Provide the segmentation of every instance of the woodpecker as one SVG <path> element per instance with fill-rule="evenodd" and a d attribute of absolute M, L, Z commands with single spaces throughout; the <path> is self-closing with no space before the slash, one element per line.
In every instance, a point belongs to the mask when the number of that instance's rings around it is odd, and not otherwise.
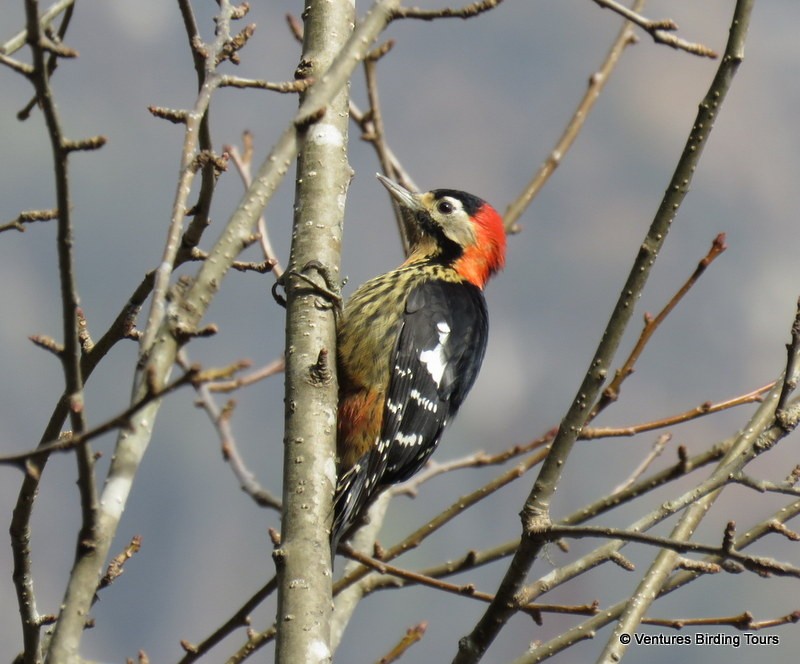
<path fill-rule="evenodd" d="M 340 386 L 337 444 L 338 479 L 335 491 L 331 543 L 333 556 L 340 540 L 360 525 L 371 502 L 387 487 L 412 477 L 427 461 L 440 441 L 443 430 L 456 414 L 479 373 L 487 342 L 488 318 L 483 289 L 489 278 L 504 266 L 506 239 L 503 221 L 495 209 L 478 197 L 458 190 L 440 189 L 417 194 L 378 174 L 379 178 L 408 220 L 410 251 L 407 259 L 398 268 L 365 282 L 346 302 L 337 331 L 338 343 L 337 365 Z"/>

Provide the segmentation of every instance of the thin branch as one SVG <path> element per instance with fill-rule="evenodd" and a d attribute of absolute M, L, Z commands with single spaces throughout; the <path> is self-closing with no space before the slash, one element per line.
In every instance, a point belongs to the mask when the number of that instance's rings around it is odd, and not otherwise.
<path fill-rule="evenodd" d="M 789 396 L 796 389 L 800 375 L 800 357 L 798 357 L 797 350 L 800 345 L 800 299 L 798 299 L 795 318 L 791 330 L 791 340 L 787 347 L 787 364 L 782 391 L 778 399 L 777 412 L 780 413 L 786 408 Z"/>
<path fill-rule="evenodd" d="M 208 108 L 213 94 L 221 83 L 221 77 L 216 71 L 224 50 L 231 42 L 230 27 L 233 11 L 229 2 L 222 3 L 217 20 L 216 38 L 211 45 L 202 44 L 188 0 L 178 0 L 186 29 L 193 46 L 193 55 L 199 83 L 198 94 L 192 109 L 185 114 L 185 130 L 181 156 L 180 173 L 173 202 L 170 222 L 161 262 L 156 271 L 150 313 L 140 343 L 140 355 L 146 356 L 154 342 L 166 314 L 166 299 L 173 268 L 181 245 L 180 241 L 183 233 L 183 222 L 189 208 L 188 199 L 196 173 L 195 160 L 200 151 L 211 148 L 206 121 Z M 213 165 L 207 164 L 204 172 L 213 174 Z M 210 199 L 211 185 L 202 200 Z M 200 143 L 208 141 L 208 146 Z M 197 244 L 198 236 L 193 244 Z"/>
<path fill-rule="evenodd" d="M 679 447 L 678 462 L 672 466 L 640 480 L 631 485 L 602 497 L 560 520 L 561 525 L 576 525 L 587 521 L 633 500 L 657 488 L 665 485 L 677 478 L 686 476 L 696 470 L 721 459 L 728 453 L 735 441 L 732 439 L 714 446 L 692 457 L 685 456 L 686 452 Z M 638 522 L 635 528 L 641 531 L 643 522 Z M 666 513 L 673 513 L 671 507 Z M 652 525 L 648 520 L 648 528 Z"/>
<path fill-rule="evenodd" d="M 0 64 L 5 65 L 14 71 L 27 77 L 31 75 L 34 70 L 32 66 L 7 56 L 0 53 Z"/>
<path fill-rule="evenodd" d="M 687 509 L 670 535 L 671 539 L 684 540 L 690 537 L 721 492 L 721 488 L 751 460 L 770 449 L 796 427 L 800 417 L 800 409 L 797 402 L 783 411 L 778 409 L 772 410 L 772 404 L 777 402 L 777 396 L 785 391 L 785 384 L 776 384 L 752 420 L 758 423 L 740 435 L 709 479 L 695 488 Z M 675 568 L 677 556 L 673 550 L 663 548 L 626 604 L 612 635 L 606 643 L 601 657 L 619 661 L 626 650 L 626 645 L 619 640 L 619 634 L 632 632 L 641 621 L 660 590 L 664 587 Z M 722 548 L 726 557 L 734 554 L 734 525 L 731 521 L 724 535 Z M 736 15 L 742 22 L 742 29 L 746 32 L 749 14 L 748 0 L 740 0 L 737 4 Z M 800 339 L 794 338 L 794 345 L 790 352 L 783 381 L 787 381 L 789 369 L 800 353 Z M 739 559 L 735 563 L 762 573 L 781 573 L 768 569 L 768 565 L 749 567 Z M 731 33 L 735 33 L 738 26 L 735 20 Z"/>
<path fill-rule="evenodd" d="M 314 82 L 313 79 L 303 79 L 276 83 L 260 79 L 247 79 L 230 75 L 223 75 L 220 79 L 219 87 L 233 87 L 243 89 L 259 89 L 284 93 L 300 93 L 304 91 Z"/>
<path fill-rule="evenodd" d="M 410 174 L 404 167 L 397 156 L 388 145 L 384 137 L 381 149 L 382 153 L 388 161 L 389 168 L 384 170 L 387 173 L 394 173 L 393 179 L 412 191 L 418 191 L 419 189 Z M 362 132 L 362 139 L 373 144 L 373 138 L 375 135 L 371 109 L 368 113 L 363 111 L 351 100 L 350 105 L 350 114 L 351 118 L 358 126 Z"/>
<path fill-rule="evenodd" d="M 464 597 L 475 599 L 484 602 L 490 602 L 495 596 L 476 590 L 473 584 L 459 585 L 451 584 L 429 576 L 394 566 L 354 550 L 345 544 L 341 546 L 348 557 L 383 575 L 389 575 L 421 585 Z M 535 604 L 531 603 L 519 609 L 534 618 L 538 624 L 541 624 L 541 612 L 568 614 L 591 615 L 597 614 L 597 606 L 593 604 L 580 606 L 571 606 L 548 604 Z"/>
<path fill-rule="evenodd" d="M 716 59 L 719 55 L 711 49 L 701 44 L 689 42 L 678 37 L 674 33 L 678 28 L 677 24 L 670 19 L 665 19 L 656 21 L 647 19 L 636 12 L 613 0 L 593 0 L 599 7 L 610 9 L 641 28 L 651 36 L 655 42 L 667 45 L 679 50 L 683 50 L 692 54 Z"/>
<path fill-rule="evenodd" d="M 262 487 L 253 473 L 249 469 L 240 454 L 231 426 L 231 419 L 235 403 L 231 400 L 222 409 L 217 405 L 207 383 L 194 381 L 194 386 L 199 398 L 196 404 L 206 412 L 211 420 L 220 438 L 223 459 L 228 463 L 239 483 L 241 489 L 255 501 L 258 506 L 281 510 L 281 502 L 273 494 Z M 178 357 L 178 363 L 186 369 L 190 365 L 185 350 L 180 350 Z"/>
<path fill-rule="evenodd" d="M 756 621 L 749 610 L 737 615 L 701 618 L 688 618 L 666 619 L 645 618 L 642 622 L 645 624 L 671 628 L 679 630 L 689 627 L 699 627 L 715 625 L 726 625 L 741 630 L 755 631 L 775 627 L 786 624 L 793 624 L 800 621 L 800 611 L 794 611 L 778 618 Z"/>
<path fill-rule="evenodd" d="M 733 561 L 746 569 L 762 576 L 769 575 L 800 577 L 800 567 L 761 556 L 749 556 L 723 544 L 719 546 L 708 545 L 669 537 L 663 537 L 624 529 L 590 526 L 565 526 L 555 524 L 548 532 L 548 537 L 555 539 L 560 537 L 613 539 L 649 545 L 679 553 L 698 553 L 713 557 L 722 561 Z"/>
<path fill-rule="evenodd" d="M 77 52 L 66 47 L 62 43 L 74 12 L 74 3 L 64 8 L 64 15 L 59 27 L 57 34 L 53 34 L 52 28 L 43 18 L 41 24 L 46 37 L 41 46 L 49 52 L 46 64 L 46 69 L 48 78 L 52 76 L 58 65 L 60 57 L 70 58 L 77 57 Z M 17 114 L 17 118 L 21 121 L 27 120 L 32 110 L 37 104 L 37 99 L 35 95 Z"/>
<path fill-rule="evenodd" d="M 442 474 L 466 468 L 479 468 L 487 466 L 503 464 L 510 460 L 527 454 L 550 444 L 557 431 L 553 429 L 525 444 L 516 444 L 500 452 L 491 455 L 483 451 L 478 451 L 468 455 L 445 462 L 438 462 L 430 459 L 423 470 L 405 482 L 394 485 L 387 490 L 394 496 L 405 495 L 415 498 L 421 485 Z"/>
<path fill-rule="evenodd" d="M 384 174 L 407 187 L 413 187 L 413 183 L 403 181 L 401 177 L 402 173 L 395 171 L 390 151 L 387 144 L 378 90 L 377 73 L 377 62 L 384 51 L 380 51 L 371 57 L 365 58 L 364 67 L 369 105 L 369 131 L 365 131 L 362 135 L 362 139 L 370 142 L 374 147 Z M 404 255 L 408 255 L 410 246 L 415 239 L 413 235 L 416 231 L 416 224 L 410 223 L 403 210 L 394 199 L 390 199 L 394 213 Z M 388 41 L 384 50 L 388 51 L 393 42 Z"/>
<path fill-rule="evenodd" d="M 253 151 L 253 137 L 249 131 L 244 131 L 242 138 L 244 151 L 240 152 L 236 146 L 226 145 L 222 148 L 229 154 L 246 189 L 252 185 L 252 176 L 251 171 Z M 284 271 L 271 242 L 265 217 L 260 213 L 257 224 L 260 245 L 265 259 L 271 266 L 276 279 L 280 279 Z"/>
<path fill-rule="evenodd" d="M 515 611 L 515 599 L 534 561 L 539 555 L 544 544 L 541 536 L 550 525 L 549 508 L 573 445 L 590 414 L 633 311 L 635 303 L 639 298 L 689 187 L 717 115 L 743 56 L 743 47 L 751 7 L 750 3 L 739 1 L 734 14 L 726 54 L 699 110 L 698 115 L 663 200 L 640 249 L 587 373 L 563 421 L 522 511 L 523 534 L 520 547 L 509 565 L 496 597 L 470 634 L 461 639 L 454 664 L 465 664 L 477 662 Z"/>
<path fill-rule="evenodd" d="M 52 5 L 40 15 L 39 22 L 41 32 L 45 32 L 59 15 L 74 6 L 75 0 L 60 0 Z M 28 37 L 27 27 L 15 35 L 0 46 L 0 53 L 6 55 L 11 55 L 20 49 L 26 44 Z"/>
<path fill-rule="evenodd" d="M 117 429 L 129 427 L 132 416 L 151 403 L 160 399 L 183 386 L 203 380 L 202 375 L 197 368 L 189 368 L 183 375 L 171 383 L 160 389 L 148 393 L 138 401 L 132 404 L 119 414 L 92 428 L 69 432 L 56 440 L 42 443 L 35 448 L 24 452 L 0 456 L 0 465 L 9 465 L 18 467 L 28 473 L 40 474 L 40 469 L 31 463 L 42 457 L 46 457 L 55 452 L 65 452 L 73 450 L 104 434 Z"/>
<path fill-rule="evenodd" d="M 783 483 L 780 484 L 763 480 L 759 480 L 741 472 L 731 475 L 731 481 L 742 485 L 757 491 L 761 493 L 768 492 L 794 496 L 800 496 L 800 487 L 796 487 Z"/>
<path fill-rule="evenodd" d="M 589 79 L 589 83 L 586 91 L 553 149 L 525 188 L 517 198 L 509 204 L 504 213 L 504 221 L 507 232 L 511 233 L 520 231 L 517 221 L 525 211 L 559 165 L 581 131 L 594 105 L 627 47 L 637 42 L 631 22 L 625 22 L 599 69 Z M 641 8 L 645 0 L 637 0 L 633 8 Z"/>
<path fill-rule="evenodd" d="M 418 546 L 428 537 L 476 503 L 502 488 L 511 482 L 521 477 L 531 468 L 540 463 L 546 454 L 546 450 L 541 450 L 507 471 L 476 490 L 460 498 L 445 510 L 395 545 L 383 553 L 381 557 L 383 561 L 389 561 Z M 364 577 L 368 571 L 364 568 L 359 568 L 343 577 L 334 584 L 333 591 L 334 595 Z"/>
<path fill-rule="evenodd" d="M 614 378 L 604 390 L 601 398 L 592 412 L 591 419 L 618 398 L 621 385 L 634 370 L 634 366 L 650 339 L 666 318 L 675 308 L 697 282 L 710 264 L 727 249 L 724 233 L 720 233 L 714 239 L 708 252 L 700 261 L 692 274 L 655 317 L 646 314 L 644 327 L 634 347 L 622 366 L 615 373 Z"/>
<path fill-rule="evenodd" d="M 481 0 L 464 6 L 460 8 L 444 8 L 436 10 L 425 10 L 417 8 L 410 8 L 400 7 L 395 10 L 392 15 L 392 19 L 417 19 L 429 21 L 442 18 L 455 18 L 468 19 L 493 9 L 499 5 L 504 0 Z"/>
<path fill-rule="evenodd" d="M 492 464 L 492 457 L 482 450 L 473 454 L 443 462 L 439 462 L 432 459 L 428 461 L 423 470 L 405 482 L 394 485 L 387 490 L 394 496 L 406 496 L 414 498 L 418 495 L 420 486 L 441 475 L 463 469 L 484 467 Z"/>
<path fill-rule="evenodd" d="M 69 165 L 70 142 L 65 138 L 50 82 L 48 64 L 45 57 L 46 40 L 37 0 L 25 0 L 26 40 L 31 49 L 33 69 L 29 77 L 35 88 L 35 97 L 42 110 L 52 150 L 58 213 L 57 228 L 57 248 L 63 334 L 63 351 L 59 353 L 65 382 L 65 397 L 73 431 L 80 435 L 86 429 L 78 313 L 79 301 L 74 265 L 73 244 L 72 204 L 70 192 Z M 25 494 L 37 480 L 23 483 L 12 525 L 12 545 L 15 549 L 15 584 L 22 621 L 26 664 L 38 661 L 40 657 L 40 637 L 29 557 L 29 521 L 35 493 Z M 94 475 L 94 455 L 85 443 L 76 449 L 82 520 L 78 539 L 77 556 L 83 555 L 88 544 L 93 540 L 96 523 L 97 493 Z M 43 465 L 29 461 L 29 471 L 33 476 L 40 475 Z M 27 503 L 24 509 L 20 504 L 24 495 Z M 68 13 L 72 7 L 64 7 Z"/>
<path fill-rule="evenodd" d="M 594 637 L 598 631 L 614 620 L 618 619 L 627 605 L 627 599 L 605 609 L 599 614 L 578 625 L 564 631 L 556 637 L 533 648 L 527 653 L 514 660 L 513 664 L 533 664 L 553 656 L 581 640 Z M 741 551 L 773 531 L 776 523 L 782 523 L 800 514 L 800 501 L 796 501 L 790 505 L 782 508 L 768 519 L 749 529 L 735 541 L 734 548 Z M 697 571 L 679 571 L 672 575 L 668 582 L 659 591 L 659 598 L 680 588 L 701 576 Z M 704 560 L 710 563 L 720 562 L 716 558 L 710 557 Z"/>
<path fill-rule="evenodd" d="M 124 565 L 130 559 L 141 549 L 141 536 L 136 534 L 126 548 L 111 561 L 105 574 L 98 585 L 98 590 L 102 589 L 112 584 L 124 571 Z"/>
<path fill-rule="evenodd" d="M 623 437 L 632 436 L 645 432 L 685 423 L 704 416 L 722 411 L 745 404 L 761 401 L 766 393 L 774 387 L 774 381 L 748 393 L 717 403 L 706 402 L 689 410 L 657 420 L 638 424 L 620 427 L 585 427 L 581 433 L 580 439 L 594 439 L 612 437 Z"/>
<path fill-rule="evenodd" d="M 661 454 L 666 446 L 672 438 L 671 434 L 667 433 L 659 436 L 648 454 L 625 481 L 612 490 L 612 495 L 625 490 L 635 483 L 647 470 L 652 464 Z"/>
<path fill-rule="evenodd" d="M 276 639 L 278 632 L 276 626 L 274 624 L 261 632 L 249 631 L 246 643 L 242 646 L 230 657 L 226 660 L 225 664 L 239 664 L 266 645 Z"/>
<path fill-rule="evenodd" d="M 692 457 L 680 458 L 678 464 L 641 479 L 622 490 L 615 492 L 579 509 L 560 521 L 563 525 L 584 523 L 660 487 L 677 478 L 682 477 L 708 464 L 721 459 L 732 442 L 727 445 L 717 445 Z M 519 537 L 486 550 L 478 551 L 471 550 L 459 557 L 421 571 L 424 575 L 439 578 L 472 569 L 495 561 L 513 554 L 519 545 Z M 363 584 L 362 593 L 367 594 L 387 586 L 396 586 L 398 583 L 383 579 L 373 578 Z M 548 588 L 553 588 L 552 582 L 548 580 Z M 383 558 L 388 560 L 389 554 L 385 553 Z M 438 523 L 436 518 L 429 523 Z"/>
<path fill-rule="evenodd" d="M 377 664 L 390 664 L 399 660 L 412 646 L 423 638 L 427 628 L 427 622 L 423 621 L 418 624 L 408 629 L 402 639 L 385 655 L 378 660 Z"/>
<path fill-rule="evenodd" d="M 181 645 L 186 654 L 177 664 L 191 664 L 199 659 L 237 629 L 249 626 L 250 622 L 249 616 L 262 602 L 277 589 L 277 580 L 274 576 L 262 587 L 226 621 L 209 636 L 198 644 L 193 644 L 186 640 L 181 640 Z"/>
<path fill-rule="evenodd" d="M 227 393 L 249 385 L 253 384 L 282 372 L 285 366 L 285 361 L 282 356 L 259 369 L 241 377 L 229 380 L 212 382 L 207 385 L 209 392 L 223 392 Z"/>

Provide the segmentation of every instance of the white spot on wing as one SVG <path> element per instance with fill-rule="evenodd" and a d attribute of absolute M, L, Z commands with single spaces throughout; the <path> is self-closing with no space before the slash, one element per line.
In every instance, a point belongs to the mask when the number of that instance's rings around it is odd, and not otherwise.
<path fill-rule="evenodd" d="M 418 390 L 414 389 L 410 393 L 410 398 L 414 399 L 422 408 L 431 412 L 437 412 L 438 408 L 438 403 L 424 397 Z"/>
<path fill-rule="evenodd" d="M 441 382 L 445 368 L 445 345 L 449 337 L 451 330 L 448 324 L 444 321 L 440 321 L 437 325 L 438 343 L 434 348 L 423 351 L 420 355 L 420 361 L 425 364 L 427 369 L 437 386 L 441 385 Z"/>
<path fill-rule="evenodd" d="M 418 444 L 418 441 L 421 442 L 421 436 L 414 434 L 405 435 L 400 433 L 396 434 L 394 439 L 396 443 L 405 446 L 413 446 Z"/>

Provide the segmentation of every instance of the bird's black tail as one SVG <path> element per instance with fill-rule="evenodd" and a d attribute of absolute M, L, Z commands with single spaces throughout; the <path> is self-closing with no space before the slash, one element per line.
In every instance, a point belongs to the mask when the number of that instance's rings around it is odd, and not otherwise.
<path fill-rule="evenodd" d="M 333 509 L 334 513 L 331 531 L 331 553 L 333 559 L 337 550 L 339 542 L 348 535 L 359 523 L 360 517 L 365 513 L 375 488 L 369 486 L 367 468 L 367 464 L 362 460 L 344 473 L 338 481 L 333 501 Z"/>

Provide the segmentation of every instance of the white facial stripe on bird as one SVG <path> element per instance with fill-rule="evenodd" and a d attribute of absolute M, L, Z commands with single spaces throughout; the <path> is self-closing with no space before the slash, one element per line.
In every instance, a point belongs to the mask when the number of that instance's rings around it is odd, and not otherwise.
<path fill-rule="evenodd" d="M 421 352 L 419 357 L 421 361 L 426 367 L 437 386 L 441 386 L 441 382 L 445 369 L 445 345 L 449 337 L 451 330 L 446 321 L 440 321 L 437 325 L 438 343 L 434 348 Z"/>

